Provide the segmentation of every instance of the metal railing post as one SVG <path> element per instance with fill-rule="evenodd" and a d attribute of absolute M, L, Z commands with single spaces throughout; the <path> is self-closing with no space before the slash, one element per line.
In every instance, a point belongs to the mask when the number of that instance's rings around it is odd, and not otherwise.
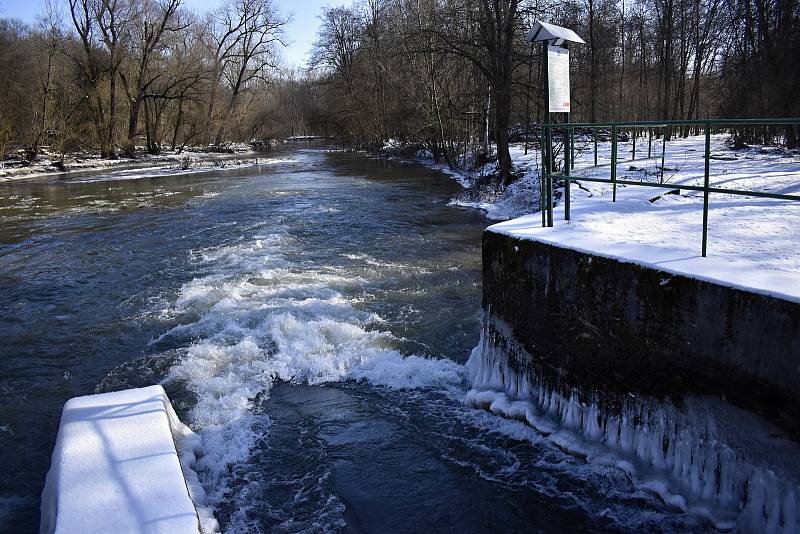
<path fill-rule="evenodd" d="M 634 128 L 632 132 L 632 161 L 636 161 L 636 129 Z"/>
<path fill-rule="evenodd" d="M 709 202 L 710 170 L 710 148 L 711 134 L 710 135 L 711 125 L 708 121 L 705 125 L 705 152 L 704 157 L 705 161 L 704 174 L 704 184 L 703 195 L 704 199 L 703 214 L 702 257 L 707 257 L 707 251 L 708 218 Z"/>
<path fill-rule="evenodd" d="M 596 128 L 592 128 L 593 133 L 594 147 L 594 166 L 598 166 L 598 149 L 597 132 L 597 128 L 595 127 Z"/>
<path fill-rule="evenodd" d="M 668 127 L 664 127 L 662 134 L 662 144 L 661 167 L 661 172 L 660 183 L 664 184 L 665 160 L 665 154 L 666 138 L 668 130 Z"/>
<path fill-rule="evenodd" d="M 650 126 L 648 129 L 648 158 L 652 158 L 652 129 Z"/>
<path fill-rule="evenodd" d="M 548 174 L 547 163 L 547 155 L 546 146 L 545 129 L 543 125 L 540 128 L 540 141 L 541 161 L 540 190 L 540 209 L 542 220 L 542 227 L 546 227 L 545 195 L 546 175 Z"/>
<path fill-rule="evenodd" d="M 548 172 L 546 177 L 547 187 L 546 197 L 547 227 L 553 227 L 553 183 L 552 178 L 554 154 L 552 148 L 552 130 L 551 125 L 548 124 L 546 128 L 547 148 L 547 166 Z"/>
<path fill-rule="evenodd" d="M 575 158 L 574 145 L 575 147 L 574 139 L 575 133 L 574 128 L 570 128 L 569 130 L 570 136 L 570 150 L 569 152 L 571 161 L 570 164 L 571 167 L 574 168 L 575 162 Z"/>
<path fill-rule="evenodd" d="M 566 128 L 564 140 L 567 145 L 565 146 L 564 157 L 565 196 L 565 220 L 570 221 L 570 168 L 574 163 L 574 154 L 573 150 L 574 146 L 574 139 L 569 135 L 570 129 Z"/>
<path fill-rule="evenodd" d="M 616 178 L 617 156 L 617 126 L 613 124 L 611 133 L 612 139 L 611 162 L 611 170 L 612 192 L 612 202 L 616 202 Z"/>

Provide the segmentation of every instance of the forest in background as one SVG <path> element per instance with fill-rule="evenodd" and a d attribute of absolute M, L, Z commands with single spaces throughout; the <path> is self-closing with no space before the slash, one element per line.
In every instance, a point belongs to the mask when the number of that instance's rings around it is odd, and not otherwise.
<path fill-rule="evenodd" d="M 573 28 L 587 43 L 571 47 L 572 121 L 645 120 L 800 116 L 800 0 L 358 0 L 349 7 L 328 7 L 320 14 L 321 26 L 307 66 L 283 66 L 280 53 L 287 21 L 269 0 L 224 0 L 219 9 L 197 14 L 181 6 L 181 0 L 64 0 L 50 5 L 37 24 L 29 26 L 13 20 L 0 21 L 0 153 L 21 148 L 34 155 L 42 145 L 58 151 L 93 150 L 106 156 L 133 155 L 139 146 L 151 153 L 193 145 L 220 147 L 232 142 L 300 135 L 334 136 L 354 147 L 380 147 L 389 140 L 426 147 L 436 159 L 455 167 L 476 163 L 475 159 L 497 158 L 499 176 L 508 181 L 514 178 L 508 145 L 523 125 L 541 118 L 541 50 L 525 42 L 525 34 L 537 19 Z M 788 147 L 800 146 L 800 132 L 790 128 L 781 132 Z"/>

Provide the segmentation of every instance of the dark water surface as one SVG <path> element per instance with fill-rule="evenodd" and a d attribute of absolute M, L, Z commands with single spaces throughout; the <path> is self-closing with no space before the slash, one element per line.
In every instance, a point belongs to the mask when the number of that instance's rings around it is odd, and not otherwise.
<path fill-rule="evenodd" d="M 480 213 L 447 205 L 459 188 L 452 180 L 422 168 L 304 147 L 256 168 L 180 176 L 122 180 L 116 175 L 97 175 L 80 184 L 72 177 L 0 185 L 0 531 L 36 532 L 40 496 L 64 401 L 73 396 L 162 382 L 182 417 L 203 437 L 206 454 L 197 468 L 225 532 L 554 532 L 694 529 L 698 526 L 635 490 L 619 471 L 589 466 L 555 448 L 528 427 L 465 407 L 463 366 L 480 335 L 480 235 L 487 222 Z"/>

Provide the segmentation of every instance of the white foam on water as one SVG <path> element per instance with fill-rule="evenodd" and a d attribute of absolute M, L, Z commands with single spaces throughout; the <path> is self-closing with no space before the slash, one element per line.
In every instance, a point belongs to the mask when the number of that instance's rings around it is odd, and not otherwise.
<path fill-rule="evenodd" d="M 401 272 L 405 272 L 412 268 L 417 274 L 429 274 L 433 272 L 430 269 L 418 264 L 413 265 L 406 262 L 381 260 L 360 252 L 359 254 L 342 254 L 345 258 L 359 262 L 363 266 L 367 266 L 379 268 L 385 271 L 390 270 Z"/>
<path fill-rule="evenodd" d="M 374 385 L 386 386 L 395 389 L 414 389 L 426 387 L 449 388 L 462 384 L 465 377 L 464 367 L 448 359 L 435 359 L 425 358 L 413 355 L 404 357 L 399 352 L 390 352 L 377 357 L 372 358 L 351 369 L 349 376 L 355 379 L 363 379 Z"/>
<path fill-rule="evenodd" d="M 614 467 L 622 471 L 641 489 L 658 495 L 668 506 L 707 518 L 720 530 L 797 534 L 800 530 L 800 448 L 776 428 L 754 415 L 712 398 L 686 397 L 680 407 L 667 400 L 631 397 L 614 410 L 607 410 L 578 391 L 553 388 L 531 370 L 519 371 L 509 361 L 534 361 L 514 339 L 509 327 L 491 316 L 485 318 L 481 341 L 473 351 L 467 365 L 472 388 L 466 395 L 466 402 L 501 416 L 520 420 L 532 426 L 558 446 L 590 463 Z"/>
<path fill-rule="evenodd" d="M 262 414 L 252 415 L 255 403 L 266 399 L 276 381 L 316 384 L 345 380 L 362 380 L 378 386 L 400 389 L 427 387 L 453 387 L 464 383 L 464 367 L 451 361 L 404 355 L 395 348 L 401 340 L 379 328 L 384 321 L 375 314 L 359 309 L 341 290 L 363 284 L 365 280 L 332 268 L 301 268 L 285 259 L 294 244 L 287 236 L 263 235 L 251 241 L 201 250 L 192 254 L 198 268 L 208 273 L 183 285 L 173 304 L 160 316 L 181 322 L 152 343 L 175 341 L 186 346 L 179 361 L 171 369 L 167 380 L 178 382 L 197 398 L 190 412 L 189 422 L 202 438 L 204 453 L 196 465 L 212 505 L 220 505 L 229 495 L 235 466 L 247 461 L 258 440 L 269 432 L 270 420 Z M 336 525 L 341 503 L 331 501 L 321 513 Z M 231 516 L 233 530 L 244 530 L 240 521 Z M 257 490 L 238 488 L 237 496 Z"/>

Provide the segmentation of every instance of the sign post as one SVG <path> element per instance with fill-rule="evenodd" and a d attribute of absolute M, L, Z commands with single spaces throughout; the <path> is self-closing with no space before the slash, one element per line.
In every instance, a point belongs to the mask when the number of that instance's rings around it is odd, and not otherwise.
<path fill-rule="evenodd" d="M 543 105 L 540 141 L 542 148 L 542 175 L 540 181 L 540 204 L 542 211 L 542 226 L 553 226 L 553 188 L 554 152 L 552 142 L 552 124 L 551 113 L 565 114 L 563 122 L 566 126 L 563 130 L 563 175 L 565 179 L 565 219 L 570 221 L 570 199 L 571 133 L 568 125 L 571 108 L 568 43 L 585 43 L 573 30 L 543 22 L 537 21 L 525 37 L 530 43 L 542 42 Z"/>
<path fill-rule="evenodd" d="M 546 45 L 547 57 L 548 82 L 546 90 L 548 93 L 549 113 L 564 113 L 564 123 L 569 124 L 569 116 L 571 104 L 569 70 L 569 52 L 566 42 L 563 47 Z M 562 132 L 563 166 L 563 173 L 565 177 L 565 220 L 570 220 L 570 178 L 569 180 L 571 139 L 568 125 Z M 552 226 L 552 219 L 547 225 Z"/>
<path fill-rule="evenodd" d="M 542 41 L 544 100 L 542 119 L 540 127 L 540 143 L 544 146 L 543 153 L 544 157 L 542 163 L 543 174 L 540 183 L 541 194 L 543 201 L 541 202 L 542 212 L 542 226 L 553 227 L 552 214 L 552 183 L 549 177 L 552 173 L 553 168 L 552 145 L 551 131 L 549 126 L 551 121 L 550 116 L 551 109 L 549 85 L 549 76 L 550 72 L 548 59 L 548 46 L 547 41 Z"/>

